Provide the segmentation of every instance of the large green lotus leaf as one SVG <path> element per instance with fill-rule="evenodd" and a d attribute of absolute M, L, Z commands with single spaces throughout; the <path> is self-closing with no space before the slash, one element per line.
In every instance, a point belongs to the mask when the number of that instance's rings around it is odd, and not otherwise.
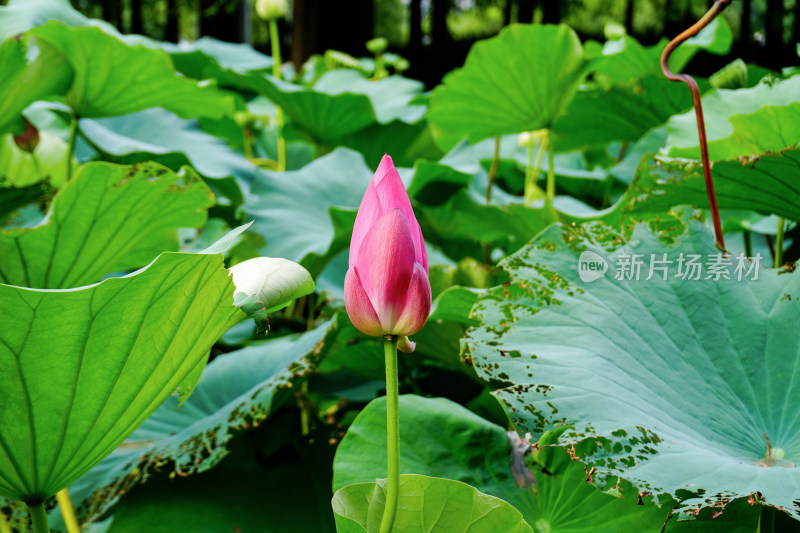
<path fill-rule="evenodd" d="M 478 150 L 465 143 L 452 151 L 438 163 L 419 161 L 409 188 L 409 193 L 420 206 L 415 207 L 417 217 L 427 241 L 441 247 L 444 253 L 457 260 L 469 255 L 482 257 L 482 243 L 516 250 L 554 220 L 553 213 L 539 206 L 526 206 L 521 197 L 509 194 L 495 184 L 492 189 L 491 203 L 486 201 L 486 191 L 489 182 L 487 173 L 480 164 Z"/>
<path fill-rule="evenodd" d="M 251 185 L 250 192 L 244 203 L 245 218 L 255 220 L 254 227 L 258 233 L 267 236 L 266 246 L 259 250 L 262 255 L 285 258 L 301 263 L 316 277 L 331 258 L 348 245 L 356 212 L 373 173 L 365 164 L 361 155 L 348 149 L 340 148 L 296 171 L 280 172 L 264 171 L 259 173 Z"/>
<path fill-rule="evenodd" d="M 705 278 L 719 253 L 706 226 L 685 217 L 686 233 L 666 239 L 639 224 L 627 245 L 621 235 L 604 225 L 552 226 L 524 248 L 501 263 L 511 276 L 511 283 L 488 292 L 472 311 L 483 325 L 468 332 L 466 346 L 480 376 L 507 384 L 496 392 L 518 429 L 537 433 L 567 423 L 566 442 L 601 437 L 608 443 L 591 461 L 601 475 L 622 476 L 643 490 L 680 497 L 687 490 L 699 495 L 687 504 L 723 505 L 730 499 L 760 493 L 766 502 L 800 518 L 800 468 L 800 426 L 797 422 L 795 369 L 800 356 L 796 325 L 800 319 L 800 276 L 768 270 L 746 260 L 731 258 L 730 269 L 721 268 L 732 279 L 684 279 L 677 268 L 681 254 L 686 262 L 696 253 Z M 644 264 L 639 279 L 625 277 L 624 254 L 640 254 Z M 671 261 L 666 272 L 654 268 L 648 281 L 650 256 Z M 786 451 L 782 460 L 779 451 L 768 468 L 766 435 L 774 448 Z M 579 274 L 579 257 L 584 251 L 583 268 Z"/>
<path fill-rule="evenodd" d="M 338 69 L 325 73 L 312 88 L 297 85 L 263 75 L 252 88 L 282 107 L 293 122 L 317 140 L 337 146 L 342 138 L 374 124 L 387 124 L 396 119 L 410 124 L 419 121 L 425 113 L 425 106 L 412 104 L 412 100 L 422 93 L 423 87 L 420 82 L 396 76 L 370 82 L 357 72 L 347 69 Z"/>
<path fill-rule="evenodd" d="M 410 125 L 398 119 L 388 124 L 374 124 L 339 140 L 339 144 L 357 151 L 362 154 L 370 168 L 377 168 L 384 153 L 391 153 L 395 166 L 412 167 L 419 158 L 434 161 L 441 159 L 444 154 L 433 141 L 428 123 L 424 119 Z"/>
<path fill-rule="evenodd" d="M 661 53 L 666 41 L 660 43 L 654 46 L 643 46 L 632 36 L 625 35 L 617 39 L 609 40 L 604 43 L 593 41 L 587 41 L 584 45 L 584 55 L 593 62 L 593 78 L 606 87 L 628 82 L 652 75 L 659 75 L 661 71 L 659 62 Z"/>
<path fill-rule="evenodd" d="M 504 430 L 472 413 L 454 402 L 443 398 L 425 398 L 414 395 L 402 395 L 400 399 L 401 425 L 401 473 L 413 473 L 458 480 L 473 486 L 486 493 L 508 500 L 516 489 L 509 466 L 509 440 Z M 333 489 L 337 490 L 348 485 L 385 478 L 387 474 L 386 451 L 386 401 L 384 397 L 372 401 L 360 412 L 337 449 L 334 465 Z"/>
<path fill-rule="evenodd" d="M 647 131 L 666 122 L 673 115 L 692 106 L 691 95 L 684 85 L 671 82 L 659 74 L 647 76 L 640 80 L 623 85 L 617 85 L 608 89 L 598 88 L 578 91 L 562 116 L 558 118 L 553 128 L 553 143 L 557 150 L 566 151 L 590 146 L 603 145 L 613 141 L 636 141 Z"/>
<path fill-rule="evenodd" d="M 393 528 L 400 531 L 426 531 L 434 533 L 494 533 L 500 531 L 511 533 L 534 532 L 519 512 L 503 500 L 482 493 L 469 485 L 453 480 L 410 474 L 400 475 L 399 500 Z M 386 479 L 375 482 L 349 485 L 335 492 L 332 502 L 338 533 L 375 533 L 379 531 L 385 505 L 386 489 Z"/>
<path fill-rule="evenodd" d="M 215 340 L 246 315 L 232 305 L 234 287 L 220 255 L 167 253 L 132 276 L 108 279 L 96 285 L 72 290 L 38 290 L 0 284 L 0 322 L 4 324 L 0 337 L 0 397 L 4 398 L 0 422 L 0 495 L 25 501 L 41 501 L 74 482 L 112 452 L 165 400 L 208 353 Z"/>
<path fill-rule="evenodd" d="M 658 507 L 649 500 L 646 505 L 637 505 L 637 492 L 630 489 L 620 497 L 611 495 L 586 482 L 587 474 L 582 463 L 572 460 L 561 450 L 539 459 L 544 469 L 527 467 L 519 453 L 512 462 L 512 447 L 508 436 L 503 428 L 478 416 L 452 401 L 440 398 L 430 399 L 412 395 L 404 395 L 400 397 L 401 427 L 401 471 L 457 480 L 473 486 L 482 492 L 502 499 L 512 504 L 536 530 L 560 533 L 584 531 L 625 532 L 637 530 L 660 529 L 670 509 Z M 386 477 L 386 398 L 379 398 L 370 403 L 358 416 L 338 447 L 334 463 L 334 491 L 347 485 Z M 535 488 L 520 488 L 515 481 L 515 476 L 534 484 Z"/>
<path fill-rule="evenodd" d="M 238 439 L 232 445 L 232 454 L 212 470 L 188 477 L 155 474 L 145 485 L 134 488 L 114 509 L 113 522 L 107 533 L 214 533 L 240 531 L 244 533 L 254 533 L 263 531 L 335 533 L 333 513 L 331 509 L 330 470 L 332 447 L 328 444 L 326 435 L 313 434 L 315 443 L 302 442 L 288 446 L 268 458 L 250 442 L 275 442 L 278 432 L 287 432 L 283 427 L 272 428 L 266 423 L 247 439 Z"/>
<path fill-rule="evenodd" d="M 215 203 L 213 196 L 200 178 L 187 169 L 178 175 L 155 163 L 145 163 L 130 167 L 98 162 L 84 165 L 71 181 L 61 189 L 54 199 L 47 220 L 34 228 L 0 230 L 0 281 L 7 284 L 40 288 L 62 288 L 75 287 L 99 281 L 104 275 L 142 267 L 163 250 L 178 250 L 177 228 L 202 226 L 207 218 L 206 210 Z"/>
<path fill-rule="evenodd" d="M 722 160 L 779 150 L 800 143 L 800 77 L 796 76 L 788 79 L 759 84 L 755 87 L 735 90 L 719 89 L 704 96 L 702 100 L 708 143 L 709 155 L 712 160 Z M 668 138 L 664 152 L 673 157 L 685 157 L 701 159 L 694 110 L 671 118 L 668 123 Z"/>
<path fill-rule="evenodd" d="M 126 114 L 156 106 L 164 107 L 186 118 L 197 117 L 219 118 L 233 113 L 233 100 L 213 87 L 200 85 L 194 80 L 176 75 L 172 62 L 165 52 L 140 45 L 130 46 L 97 27 L 70 28 L 58 22 L 49 22 L 43 26 L 30 30 L 29 35 L 51 45 L 62 53 L 72 65 L 74 76 L 72 85 L 66 95 L 67 102 L 78 116 L 84 118 L 95 118 Z"/>
<path fill-rule="evenodd" d="M 157 471 L 164 471 L 163 465 L 169 461 L 169 471 L 185 476 L 205 471 L 213 467 L 229 453 L 228 445 L 239 430 L 264 421 L 291 392 L 291 388 L 313 371 L 326 350 L 335 330 L 335 321 L 329 321 L 306 333 L 257 342 L 245 348 L 217 357 L 207 366 L 192 395 L 182 405 L 176 396 L 169 397 L 124 443 L 84 476 L 70 486 L 70 493 L 75 503 L 91 510 L 91 516 L 84 516 L 84 520 L 98 517 L 111 507 L 128 488 L 146 480 Z"/>
<path fill-rule="evenodd" d="M 189 162 L 201 175 L 212 178 L 222 178 L 234 176 L 247 182 L 252 180 L 257 167 L 226 144 L 223 140 L 203 132 L 195 120 L 185 120 L 164 109 L 152 108 L 128 115 L 98 119 L 81 119 L 80 124 L 81 132 L 89 141 L 92 146 L 104 154 L 126 163 L 156 160 L 174 169 Z"/>
<path fill-rule="evenodd" d="M 70 64 L 60 52 L 46 43 L 27 45 L 18 39 L 10 39 L 0 44 L 0 78 L 3 82 L 0 86 L 0 133 L 21 133 L 26 128 L 20 114 L 29 104 L 39 99 L 53 95 L 63 95 L 70 87 L 73 77 L 73 70 Z"/>
<path fill-rule="evenodd" d="M 209 37 L 204 37 L 196 41 L 174 45 L 167 43 L 160 43 L 162 48 L 170 54 L 177 70 L 189 77 L 197 79 L 214 79 L 219 86 L 258 94 L 263 74 L 272 69 L 273 59 L 269 56 L 259 53 L 249 45 L 223 42 Z"/>
<path fill-rule="evenodd" d="M 209 37 L 204 37 L 192 42 L 182 42 L 176 45 L 169 43 L 163 43 L 163 47 L 178 65 L 179 59 L 185 56 L 193 56 L 195 61 L 199 61 L 201 56 L 205 57 L 209 64 L 214 63 L 221 68 L 243 73 L 254 71 L 265 71 L 272 68 L 274 62 L 272 57 L 259 52 L 249 45 L 222 41 Z M 197 76 L 184 72 L 191 77 L 198 79 L 202 79 L 215 76 Z"/>
<path fill-rule="evenodd" d="M 472 48 L 463 67 L 446 76 L 443 85 L 433 91 L 428 116 L 436 142 L 445 150 L 452 148 L 465 136 L 471 143 L 493 136 L 551 127 L 572 97 L 588 68 L 579 39 L 572 29 L 566 26 L 514 25 L 503 29 L 498 36 L 477 42 Z"/>
<path fill-rule="evenodd" d="M 314 85 L 315 91 L 334 96 L 352 94 L 363 95 L 368 97 L 378 123 L 386 124 L 394 120 L 399 120 L 409 123 L 414 123 L 420 120 L 427 110 L 425 106 L 414 101 L 421 96 L 424 90 L 422 82 L 399 76 L 393 76 L 372 82 L 352 69 L 336 69 L 323 75 Z"/>
<path fill-rule="evenodd" d="M 0 41 L 6 40 L 16 35 L 24 33 L 30 29 L 44 24 L 52 20 L 57 20 L 69 26 L 95 26 L 100 27 L 106 32 L 119 35 L 118 31 L 110 24 L 101 20 L 88 18 L 73 8 L 68 0 L 9 0 L 6 6 L 0 6 Z"/>
<path fill-rule="evenodd" d="M 725 209 L 753 210 L 785 217 L 800 222 L 800 149 L 792 149 L 747 160 L 719 161 L 714 163 L 713 172 L 714 186 L 719 207 Z M 584 219 L 599 218 L 611 226 L 628 225 L 636 221 L 661 219 L 668 223 L 671 217 L 664 215 L 677 205 L 709 206 L 701 164 L 697 161 L 675 160 L 649 155 L 642 160 L 633 182 L 620 200 L 609 210 Z"/>
<path fill-rule="evenodd" d="M 601 46 L 599 43 L 590 42 L 585 45 L 586 55 L 594 61 L 593 76 L 607 86 L 640 78 L 649 75 L 663 76 L 660 65 L 660 57 L 669 39 L 664 39 L 656 45 L 644 47 L 635 38 L 626 35 L 619 39 L 608 41 Z M 718 17 L 706 26 L 700 33 L 681 44 L 670 56 L 670 68 L 675 72 L 680 72 L 693 57 L 701 50 L 718 55 L 724 55 L 730 51 L 733 41 L 733 36 L 730 26 L 723 17 Z"/>

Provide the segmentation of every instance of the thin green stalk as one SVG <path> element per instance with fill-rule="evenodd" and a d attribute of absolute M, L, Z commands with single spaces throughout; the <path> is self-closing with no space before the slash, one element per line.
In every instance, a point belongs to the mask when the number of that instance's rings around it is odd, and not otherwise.
<path fill-rule="evenodd" d="M 778 226 L 777 233 L 775 241 L 775 268 L 783 267 L 783 258 L 784 236 L 785 227 L 786 225 L 784 217 L 778 217 Z"/>
<path fill-rule="evenodd" d="M 491 200 L 491 194 L 494 183 L 496 176 L 499 164 L 500 140 L 500 136 L 495 136 L 495 148 L 491 165 L 489 172 L 489 181 L 487 187 L 486 195 L 486 199 L 487 205 Z"/>
<path fill-rule="evenodd" d="M 78 117 L 73 114 L 71 119 L 68 140 L 66 158 L 66 171 L 67 181 L 71 180 L 72 170 L 72 160 L 74 152 L 77 133 L 78 125 Z"/>
<path fill-rule="evenodd" d="M 751 233 L 748 229 L 743 232 L 744 246 L 745 256 L 749 258 L 753 256 L 752 249 L 752 238 Z"/>
<path fill-rule="evenodd" d="M 244 154 L 247 160 L 254 161 L 253 152 L 253 145 L 254 141 L 252 132 L 248 126 L 243 128 L 243 141 L 244 139 L 243 148 Z"/>
<path fill-rule="evenodd" d="M 530 178 L 526 177 L 524 195 L 525 203 L 529 205 L 537 198 L 537 184 L 541 171 L 541 167 L 543 160 L 544 153 L 548 150 L 549 138 L 545 136 L 541 141 L 537 155 L 535 164 L 531 167 L 531 160 L 533 148 L 533 145 L 530 146 L 528 167 L 530 168 Z"/>
<path fill-rule="evenodd" d="M 0 533 L 12 533 L 11 527 L 10 526 L 8 522 L 2 513 L 0 513 Z"/>
<path fill-rule="evenodd" d="M 385 337 L 384 343 L 386 374 L 387 406 L 387 438 L 388 474 L 386 496 L 386 503 L 380 527 L 380 533 L 390 533 L 392 530 L 397 508 L 399 492 L 399 477 L 400 465 L 399 442 L 399 395 L 397 349 L 397 335 Z"/>
<path fill-rule="evenodd" d="M 37 504 L 32 504 L 28 503 L 27 505 L 30 511 L 33 533 L 50 533 L 44 502 L 41 502 Z"/>
<path fill-rule="evenodd" d="M 555 177 L 554 156 L 553 145 L 548 142 L 548 161 L 549 166 L 548 170 L 546 188 L 546 207 L 552 207 L 555 194 Z M 548 140 L 549 142 L 549 131 L 548 133 Z"/>
<path fill-rule="evenodd" d="M 488 205 L 491 201 L 492 190 L 499 165 L 500 141 L 500 136 L 495 136 L 495 148 L 491 166 L 489 171 L 488 182 L 486 193 L 486 201 Z M 491 263 L 491 250 L 488 243 L 484 243 L 483 247 L 484 263 L 489 264 Z"/>
<path fill-rule="evenodd" d="M 56 498 L 68 533 L 81 533 L 80 528 L 67 488 L 65 488 L 56 494 Z"/>
<path fill-rule="evenodd" d="M 302 435 L 307 435 L 310 431 L 310 415 L 308 405 L 308 381 L 304 381 L 301 385 L 298 395 L 298 402 L 301 412 L 301 425 Z"/>
<path fill-rule="evenodd" d="M 281 79 L 281 66 L 282 62 L 280 48 L 280 44 L 277 24 L 277 20 L 273 18 L 269 22 L 269 27 L 271 50 L 273 61 L 273 76 L 277 79 Z M 286 171 L 286 142 L 283 136 L 284 116 L 282 108 L 277 105 L 276 112 L 277 144 L 277 153 L 278 171 Z"/>

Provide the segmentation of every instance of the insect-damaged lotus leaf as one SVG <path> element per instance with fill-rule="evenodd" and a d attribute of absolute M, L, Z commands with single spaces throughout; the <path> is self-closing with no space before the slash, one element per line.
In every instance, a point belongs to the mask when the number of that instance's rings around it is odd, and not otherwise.
<path fill-rule="evenodd" d="M 721 504 L 730 498 L 747 497 L 759 492 L 766 502 L 800 518 L 800 424 L 798 420 L 800 349 L 796 328 L 800 318 L 800 275 L 772 271 L 743 260 L 741 272 L 736 270 L 739 259 L 730 257 L 729 279 L 707 279 L 708 267 L 721 257 L 707 228 L 686 218 L 686 231 L 671 241 L 643 226 L 637 227 L 628 243 L 602 224 L 576 227 L 552 226 L 524 248 L 501 263 L 512 279 L 509 285 L 495 288 L 480 299 L 473 311 L 483 324 L 468 333 L 467 344 L 479 376 L 507 383 L 495 393 L 505 404 L 516 427 L 537 433 L 566 423 L 571 425 L 562 438 L 569 443 L 596 436 L 606 441 L 590 459 L 601 475 L 619 475 L 633 482 L 639 489 L 685 498 L 684 489 L 698 496 L 685 504 Z M 681 254 L 686 262 L 695 253 L 703 269 L 698 280 L 676 277 Z M 632 271 L 623 267 L 625 255 L 643 262 L 639 278 L 615 279 Z M 654 259 L 671 261 L 666 272 L 657 270 L 648 278 L 651 255 Z M 595 269 L 578 269 L 594 261 Z"/>

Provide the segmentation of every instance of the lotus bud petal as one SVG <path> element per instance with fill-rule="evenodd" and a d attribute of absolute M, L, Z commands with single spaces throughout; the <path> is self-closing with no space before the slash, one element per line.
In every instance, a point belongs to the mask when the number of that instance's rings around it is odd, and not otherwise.
<path fill-rule="evenodd" d="M 431 299 L 427 254 L 421 230 L 416 219 L 403 183 L 390 157 L 385 155 L 368 186 L 358 212 L 354 226 L 349 257 L 349 268 L 345 280 L 345 305 L 351 321 L 363 333 L 373 336 L 395 335 L 406 336 L 416 333 L 424 326 L 430 311 Z"/>

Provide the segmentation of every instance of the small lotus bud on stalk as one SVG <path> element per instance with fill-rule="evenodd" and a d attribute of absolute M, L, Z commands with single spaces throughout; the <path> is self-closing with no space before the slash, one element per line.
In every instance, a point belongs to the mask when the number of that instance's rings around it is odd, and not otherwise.
<path fill-rule="evenodd" d="M 604 27 L 604 35 L 606 39 L 610 41 L 622 39 L 626 36 L 626 31 L 625 27 L 618 23 L 614 22 L 608 22 Z"/>
<path fill-rule="evenodd" d="M 389 75 L 389 73 L 385 65 L 385 60 L 383 56 L 384 53 L 388 47 L 388 39 L 381 37 L 368 40 L 365 47 L 375 56 L 375 72 L 373 78 L 377 80 L 385 78 Z"/>
<path fill-rule="evenodd" d="M 25 118 L 26 128 L 21 134 L 14 136 L 14 143 L 22 150 L 31 153 L 37 148 L 40 138 L 38 129 Z"/>
<path fill-rule="evenodd" d="M 378 37 L 367 41 L 366 46 L 367 50 L 374 55 L 378 55 L 384 53 L 388 47 L 388 40 L 382 37 Z"/>
<path fill-rule="evenodd" d="M 520 148 L 523 148 L 531 146 L 533 142 L 533 137 L 530 132 L 523 132 L 518 135 L 518 144 Z"/>
<path fill-rule="evenodd" d="M 427 255 L 421 230 L 417 222 L 403 183 L 389 156 L 385 155 L 370 183 L 358 211 L 351 242 L 349 261 L 350 267 L 345 278 L 345 304 L 349 317 L 358 330 L 370 336 L 384 336 L 388 335 L 407 336 L 417 332 L 425 325 L 431 306 L 431 290 L 428 275 Z"/>
<path fill-rule="evenodd" d="M 265 20 L 270 20 L 282 18 L 286 16 L 288 9 L 288 5 L 287 0 L 257 0 L 256 5 L 256 11 L 259 17 Z"/>

